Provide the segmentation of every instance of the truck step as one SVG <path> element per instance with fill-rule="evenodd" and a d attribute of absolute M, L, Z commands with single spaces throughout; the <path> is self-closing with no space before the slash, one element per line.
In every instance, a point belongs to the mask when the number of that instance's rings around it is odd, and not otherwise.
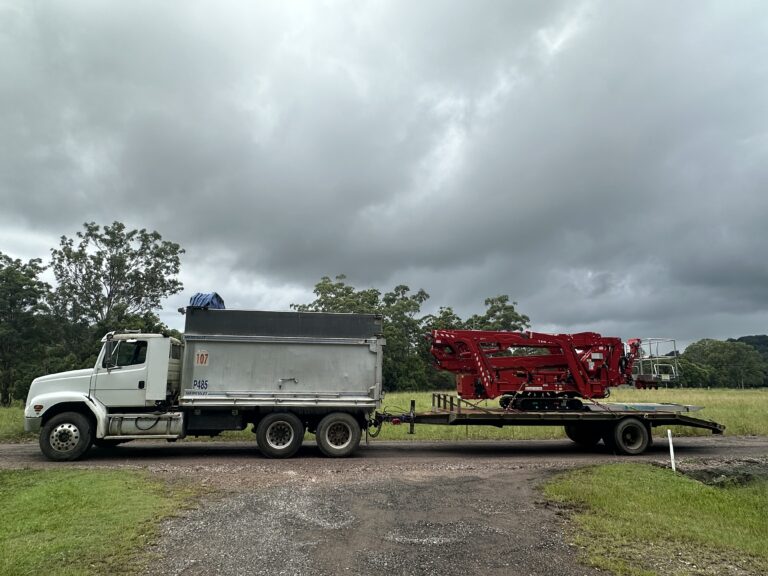
<path fill-rule="evenodd" d="M 184 416 L 180 411 L 156 414 L 149 413 L 135 414 L 109 414 L 107 437 L 116 439 L 121 438 L 147 438 L 151 437 L 164 438 L 170 437 L 174 438 L 180 436 L 183 430 Z"/>
<path fill-rule="evenodd" d="M 181 436 L 174 434 L 157 434 L 153 435 L 129 435 L 109 436 L 105 436 L 102 440 L 123 440 L 146 439 L 164 439 L 168 440 L 179 439 Z"/>

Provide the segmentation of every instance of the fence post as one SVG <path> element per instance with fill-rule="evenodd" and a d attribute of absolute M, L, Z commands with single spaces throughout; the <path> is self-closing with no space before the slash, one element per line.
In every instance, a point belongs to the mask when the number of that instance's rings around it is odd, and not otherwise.
<path fill-rule="evenodd" d="M 668 436 L 669 448 L 671 464 L 672 471 L 674 472 L 676 471 L 676 467 L 674 451 L 672 437 L 672 431 L 669 429 L 667 429 Z"/>

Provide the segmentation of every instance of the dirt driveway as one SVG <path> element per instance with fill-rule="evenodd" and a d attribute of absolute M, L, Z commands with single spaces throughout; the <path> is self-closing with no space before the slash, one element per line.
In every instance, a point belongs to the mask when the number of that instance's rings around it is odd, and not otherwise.
<path fill-rule="evenodd" d="M 580 451 L 565 441 L 529 441 L 521 442 L 405 443 L 376 442 L 362 449 L 358 457 L 341 460 L 322 459 L 314 445 L 306 445 L 295 459 L 275 461 L 263 458 L 248 443 L 135 443 L 109 451 L 94 450 L 89 460 L 66 466 L 142 469 L 169 480 L 182 479 L 215 489 L 213 495 L 204 499 L 199 507 L 165 523 L 148 574 L 366 575 L 375 574 L 420 575 L 590 575 L 598 572 L 578 564 L 577 551 L 566 543 L 563 514 L 544 503 L 536 487 L 558 470 L 593 463 L 623 461 L 664 461 L 668 456 L 667 447 L 660 444 L 643 457 L 619 458 L 609 454 Z M 676 450 L 682 466 L 695 462 L 768 457 L 768 438 L 697 437 L 677 439 Z M 43 461 L 35 444 L 0 445 L 0 468 L 18 467 L 45 468 L 62 466 Z"/>

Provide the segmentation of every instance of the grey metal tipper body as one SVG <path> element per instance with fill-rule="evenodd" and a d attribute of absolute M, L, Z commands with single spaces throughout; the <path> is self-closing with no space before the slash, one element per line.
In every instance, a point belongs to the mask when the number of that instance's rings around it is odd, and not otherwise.
<path fill-rule="evenodd" d="M 379 407 L 381 398 L 383 345 L 381 317 L 374 315 L 228 310 L 188 308 L 185 331 L 185 348 L 179 402 L 181 406 L 269 406 L 347 408 L 371 410 Z"/>

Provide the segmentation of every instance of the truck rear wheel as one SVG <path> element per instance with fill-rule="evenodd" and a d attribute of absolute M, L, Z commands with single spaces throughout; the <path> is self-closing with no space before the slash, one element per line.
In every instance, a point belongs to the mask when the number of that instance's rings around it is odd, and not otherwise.
<path fill-rule="evenodd" d="M 582 426 L 570 424 L 564 426 L 566 436 L 578 445 L 585 447 L 593 447 L 598 444 L 602 437 L 602 432 L 598 428 L 591 426 Z"/>
<path fill-rule="evenodd" d="M 323 454 L 329 457 L 345 457 L 350 455 L 358 448 L 361 437 L 361 427 L 355 418 L 348 413 L 336 412 L 327 415 L 321 420 L 317 430 L 317 440 L 318 446 Z"/>
<path fill-rule="evenodd" d="M 644 423 L 636 418 L 626 418 L 619 421 L 612 430 L 610 446 L 616 453 L 628 455 L 637 455 L 642 453 L 648 448 L 650 441 L 650 435 L 649 430 Z"/>
<path fill-rule="evenodd" d="M 259 448 L 264 455 L 271 458 L 289 458 L 297 452 L 303 442 L 304 426 L 297 416 L 291 413 L 270 413 L 260 420 L 256 428 L 256 437 Z"/>
<path fill-rule="evenodd" d="M 81 413 L 75 412 L 64 412 L 54 416 L 42 427 L 39 441 L 41 450 L 48 459 L 55 461 L 71 461 L 76 460 L 84 456 L 91 446 L 93 439 L 92 425 L 89 419 Z"/>

